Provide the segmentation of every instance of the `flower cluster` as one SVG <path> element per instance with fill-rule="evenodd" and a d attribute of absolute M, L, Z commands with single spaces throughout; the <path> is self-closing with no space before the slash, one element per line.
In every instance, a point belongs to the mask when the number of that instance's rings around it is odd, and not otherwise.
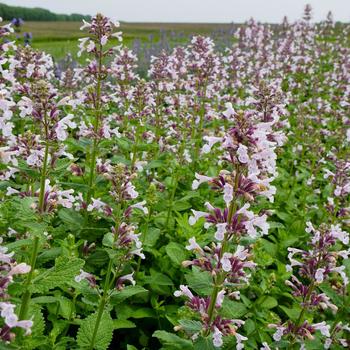
<path fill-rule="evenodd" d="M 16 335 L 12 330 L 17 327 L 24 329 L 26 335 L 30 334 L 33 323 L 31 320 L 19 320 L 15 312 L 16 305 L 12 304 L 11 302 L 7 301 L 10 297 L 7 291 L 9 285 L 13 282 L 14 276 L 30 273 L 31 267 L 24 263 L 17 263 L 13 257 L 14 256 L 14 252 L 9 253 L 7 248 L 4 246 L 0 246 L 0 296 L 2 301 L 0 303 L 0 314 L 5 324 L 0 329 L 0 339 L 5 342 L 13 341 Z M 2 244 L 2 239 L 1 237 L 0 242 Z"/>
<path fill-rule="evenodd" d="M 335 314 L 338 310 L 337 306 L 332 303 L 328 295 L 319 291 L 321 285 L 328 282 L 338 293 L 343 294 L 349 282 L 349 280 L 345 272 L 345 267 L 339 260 L 348 258 L 350 254 L 350 249 L 344 250 L 336 249 L 336 245 L 340 243 L 344 245 L 349 245 L 349 234 L 341 229 L 339 225 L 322 225 L 317 229 L 308 221 L 306 231 L 311 235 L 311 239 L 308 244 L 309 250 L 289 248 L 288 258 L 290 263 L 286 267 L 287 271 L 296 273 L 291 276 L 291 280 L 286 281 L 286 285 L 292 288 L 292 294 L 296 299 L 300 301 L 300 312 L 299 317 L 295 320 L 289 320 L 285 323 L 280 325 L 269 325 L 277 329 L 272 338 L 277 342 L 284 338 L 289 339 L 292 343 L 297 342 L 304 346 L 304 342 L 309 339 L 314 339 L 314 334 L 318 329 L 325 338 L 324 342 L 324 346 L 327 350 L 332 343 L 340 342 L 343 347 L 346 342 L 344 339 L 339 340 L 337 336 L 344 328 L 341 325 L 332 327 L 324 321 L 317 323 L 312 323 L 304 317 L 306 312 L 312 312 L 329 309 Z M 341 277 L 342 283 L 339 283 L 337 275 Z"/>

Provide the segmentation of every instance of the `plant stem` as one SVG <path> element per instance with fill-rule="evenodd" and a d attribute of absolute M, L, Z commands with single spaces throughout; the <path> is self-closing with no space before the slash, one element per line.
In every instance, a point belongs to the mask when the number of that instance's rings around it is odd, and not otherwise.
<path fill-rule="evenodd" d="M 39 206 L 39 211 L 41 214 L 44 210 L 45 187 L 46 178 L 47 166 L 47 165 L 49 150 L 49 144 L 47 140 L 45 147 L 45 152 L 44 157 L 42 170 L 41 175 L 40 184 L 39 201 L 38 208 Z"/>
<path fill-rule="evenodd" d="M 145 232 L 145 233 L 141 239 L 142 245 L 143 245 L 146 239 L 148 231 L 149 224 L 152 213 L 152 208 L 150 208 L 149 211 L 148 216 L 146 221 Z M 138 258 L 138 262 L 134 277 L 135 280 L 137 280 L 137 277 L 140 269 L 141 261 L 142 260 L 140 256 Z"/>
<path fill-rule="evenodd" d="M 220 276 L 217 276 L 216 279 L 213 291 L 210 298 L 210 303 L 208 309 L 208 324 L 210 325 L 214 315 L 215 306 L 217 298 L 221 285 L 224 282 L 225 278 L 225 274 L 219 282 L 218 284 L 218 281 Z M 233 199 L 231 203 L 230 203 L 227 221 L 227 223 L 230 223 L 232 219 L 234 213 L 236 209 L 237 205 L 236 201 Z M 225 236 L 222 242 L 222 244 L 219 256 L 219 262 L 221 259 L 223 254 L 227 248 L 228 238 L 227 234 L 225 234 Z M 234 189 L 235 193 L 237 191 L 239 176 L 239 167 L 237 167 L 235 177 L 235 185 Z M 207 335 L 209 334 L 210 330 L 209 328 L 207 331 Z"/>
<path fill-rule="evenodd" d="M 112 270 L 113 262 L 111 258 L 109 261 L 104 288 L 102 297 L 100 301 L 97 316 L 95 325 L 94 329 L 89 348 L 91 350 L 93 350 L 95 345 L 95 341 L 104 310 L 107 299 L 107 295 L 109 290 L 110 284 L 110 279 Z"/>
<path fill-rule="evenodd" d="M 212 320 L 214 315 L 214 311 L 216 302 L 220 287 L 216 285 L 215 284 L 210 300 L 210 304 L 208 308 L 208 322 L 209 326 Z"/>
<path fill-rule="evenodd" d="M 39 237 L 35 236 L 34 238 L 32 252 L 30 262 L 31 269 L 27 276 L 25 284 L 25 290 L 22 296 L 20 312 L 19 313 L 19 319 L 21 320 L 26 319 L 30 301 L 31 297 L 31 293 L 29 289 L 33 276 L 36 265 L 37 258 L 39 249 Z M 49 149 L 49 143 L 47 139 L 45 146 L 45 150 L 42 170 L 41 173 L 40 184 L 39 201 L 38 208 L 40 213 L 43 213 L 44 210 L 45 186 Z M 47 128 L 45 128 L 46 132 L 47 135 Z M 45 122 L 46 125 L 46 119 Z"/>
<path fill-rule="evenodd" d="M 28 274 L 27 277 L 25 284 L 25 291 L 22 296 L 20 312 L 19 313 L 19 319 L 22 320 L 26 319 L 31 295 L 29 288 L 30 285 L 32 280 L 35 267 L 39 248 L 39 238 L 40 237 L 36 236 L 34 237 L 33 248 L 30 263 L 31 269 Z"/>
<path fill-rule="evenodd" d="M 90 162 L 90 170 L 88 184 L 89 189 L 88 190 L 86 203 L 89 204 L 94 193 L 94 182 L 95 176 L 96 160 L 98 152 L 98 145 L 97 134 L 101 117 L 101 86 L 102 80 L 101 76 L 102 66 L 102 45 L 100 44 L 98 64 L 97 84 L 96 91 L 95 115 L 94 124 L 94 138 Z"/>
<path fill-rule="evenodd" d="M 174 169 L 174 172 L 172 178 L 172 191 L 169 200 L 167 215 L 165 226 L 165 228 L 168 228 L 168 226 L 172 210 L 172 208 L 176 192 L 177 186 L 178 177 L 176 169 Z"/>

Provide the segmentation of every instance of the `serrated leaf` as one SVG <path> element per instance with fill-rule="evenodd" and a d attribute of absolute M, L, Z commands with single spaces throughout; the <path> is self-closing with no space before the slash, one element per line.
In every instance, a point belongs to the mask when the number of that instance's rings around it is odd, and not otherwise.
<path fill-rule="evenodd" d="M 261 296 L 257 301 L 257 305 L 262 308 L 269 309 L 271 309 L 277 306 L 278 305 L 278 301 L 274 298 L 270 296 Z"/>
<path fill-rule="evenodd" d="M 69 229 L 76 230 L 81 228 L 84 224 L 84 218 L 77 212 L 73 210 L 70 210 L 66 208 L 63 208 L 59 210 L 58 215 L 62 222 L 66 224 Z"/>
<path fill-rule="evenodd" d="M 118 304 L 122 302 L 128 298 L 138 294 L 144 293 L 148 293 L 148 290 L 140 286 L 128 286 L 123 289 L 124 290 L 119 291 L 115 291 L 113 295 L 111 297 L 111 304 L 114 305 Z"/>
<path fill-rule="evenodd" d="M 233 319 L 237 319 L 242 317 L 247 311 L 247 309 L 245 305 L 241 302 L 233 301 L 226 298 L 225 298 L 221 309 L 220 314 L 226 318 Z"/>
<path fill-rule="evenodd" d="M 195 267 L 194 267 L 190 273 L 186 274 L 185 278 L 186 278 L 187 283 L 191 289 L 193 289 L 197 294 L 202 295 L 210 295 L 212 291 L 212 286 L 213 282 L 211 277 L 209 273 L 200 271 L 200 270 Z"/>
<path fill-rule="evenodd" d="M 104 311 L 101 318 L 96 335 L 93 348 L 91 346 L 92 338 L 94 333 L 97 317 L 97 312 L 89 316 L 82 321 L 77 336 L 77 342 L 79 349 L 87 349 L 106 350 L 111 342 L 113 335 L 114 325 L 109 313 Z"/>
<path fill-rule="evenodd" d="M 218 349 L 214 347 L 212 337 L 208 337 L 204 338 L 205 337 L 199 337 L 197 341 L 195 342 L 194 346 L 194 350 L 215 350 Z"/>
<path fill-rule="evenodd" d="M 172 286 L 173 284 L 172 280 L 167 276 L 159 272 L 157 272 L 153 270 L 151 270 L 151 276 L 146 276 L 144 279 L 146 284 L 161 286 Z"/>
<path fill-rule="evenodd" d="M 180 320 L 179 323 L 186 332 L 192 333 L 196 333 L 201 331 L 203 327 L 202 323 L 200 321 L 190 320 Z"/>
<path fill-rule="evenodd" d="M 185 260 L 187 256 L 185 250 L 183 246 L 174 242 L 172 242 L 168 244 L 165 249 L 167 254 L 172 261 L 173 262 L 178 265 L 181 265 L 184 260 Z"/>
<path fill-rule="evenodd" d="M 59 257 L 55 261 L 55 266 L 42 272 L 42 273 L 33 279 L 32 284 L 30 288 L 32 293 L 44 293 L 52 289 L 57 287 L 61 287 L 73 280 L 79 273 L 84 264 L 84 260 L 76 258 Z"/>
<path fill-rule="evenodd" d="M 114 330 L 121 329 L 125 329 L 134 328 L 136 327 L 135 323 L 132 322 L 128 320 L 118 319 L 117 320 L 113 320 L 113 322 Z"/>
<path fill-rule="evenodd" d="M 298 308 L 294 307 L 292 308 L 286 307 L 282 305 L 280 305 L 279 308 L 281 308 L 291 320 L 296 321 L 299 317 L 301 311 L 300 307 Z"/>
<path fill-rule="evenodd" d="M 31 299 L 31 302 L 37 304 L 45 304 L 58 302 L 59 298 L 52 296 L 39 296 L 41 297 L 36 297 Z"/>
<path fill-rule="evenodd" d="M 183 339 L 176 335 L 165 331 L 159 330 L 158 330 L 154 332 L 152 336 L 158 338 L 161 342 L 161 343 L 165 345 L 172 346 L 173 349 L 186 350 L 192 350 L 193 348 L 192 342 L 188 340 Z"/>

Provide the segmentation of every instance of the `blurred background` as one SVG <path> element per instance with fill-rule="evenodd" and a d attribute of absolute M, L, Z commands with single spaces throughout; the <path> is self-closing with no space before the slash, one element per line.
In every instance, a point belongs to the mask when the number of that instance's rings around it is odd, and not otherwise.
<path fill-rule="evenodd" d="M 134 0 L 88 0 L 1 0 L 0 5 L 0 15 L 5 22 L 12 22 L 16 30 L 16 39 L 51 54 L 58 65 L 72 64 L 82 62 L 86 57 L 77 58 L 77 40 L 85 35 L 79 29 L 83 19 L 89 20 L 90 16 L 100 12 L 120 22 L 123 35 L 124 44 L 131 48 L 138 57 L 140 69 L 148 64 L 151 57 L 159 54 L 162 50 L 169 51 L 176 45 L 188 43 L 194 35 L 207 35 L 213 37 L 218 49 L 226 47 L 234 40 L 234 34 L 239 26 L 252 18 L 257 21 L 277 26 L 282 22 L 285 16 L 292 22 L 301 18 L 307 2 L 313 7 L 312 20 L 318 22 L 325 20 L 330 10 L 338 26 L 350 22 L 350 0 L 278 0 Z"/>

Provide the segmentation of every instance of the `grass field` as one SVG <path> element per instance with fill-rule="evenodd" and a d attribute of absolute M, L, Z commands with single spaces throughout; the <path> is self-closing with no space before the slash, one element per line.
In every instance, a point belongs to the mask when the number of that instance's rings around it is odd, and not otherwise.
<path fill-rule="evenodd" d="M 22 33 L 27 32 L 31 32 L 33 36 L 32 47 L 51 53 L 55 59 L 62 59 L 67 53 L 71 53 L 75 56 L 77 52 L 77 40 L 85 35 L 79 30 L 81 22 L 26 22 L 21 29 Z M 161 31 L 173 32 L 177 34 L 182 33 L 187 36 L 193 34 L 208 34 L 214 31 L 229 29 L 233 24 L 197 23 L 126 23 L 122 22 L 120 28 L 123 33 L 123 40 L 126 45 L 131 46 L 134 40 L 138 39 L 144 42 L 152 40 L 155 41 L 159 40 Z"/>

